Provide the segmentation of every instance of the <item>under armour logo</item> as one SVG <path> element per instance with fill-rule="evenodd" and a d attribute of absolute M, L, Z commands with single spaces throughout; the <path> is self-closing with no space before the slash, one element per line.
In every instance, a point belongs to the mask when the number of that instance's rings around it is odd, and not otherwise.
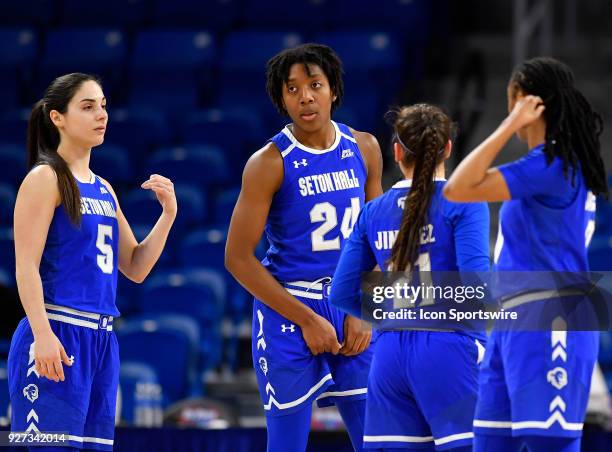
<path fill-rule="evenodd" d="M 294 168 L 298 168 L 301 166 L 307 166 L 307 161 L 304 157 L 301 161 L 293 161 Z"/>
<path fill-rule="evenodd" d="M 284 324 L 282 324 L 281 327 L 282 332 L 284 333 L 288 330 L 290 332 L 295 332 L 295 325 L 293 324 L 289 324 L 291 325 L 287 326 Z"/>
<path fill-rule="evenodd" d="M 23 394 L 32 404 L 38 397 L 38 387 L 34 384 L 30 384 L 23 388 Z"/>
<path fill-rule="evenodd" d="M 349 158 L 354 156 L 354 152 L 350 149 L 344 149 L 343 151 L 342 149 L 341 159 Z"/>
<path fill-rule="evenodd" d="M 560 390 L 568 384 L 568 379 L 567 372 L 564 368 L 560 367 L 556 367 L 547 373 L 547 381 L 557 389 Z"/>

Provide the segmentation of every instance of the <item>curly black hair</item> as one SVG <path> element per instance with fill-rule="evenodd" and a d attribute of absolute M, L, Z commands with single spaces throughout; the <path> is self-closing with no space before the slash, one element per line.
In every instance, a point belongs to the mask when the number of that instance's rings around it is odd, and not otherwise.
<path fill-rule="evenodd" d="M 288 116 L 288 113 L 283 103 L 283 87 L 288 81 L 290 69 L 296 63 L 304 64 L 306 71 L 310 75 L 309 64 L 317 65 L 322 69 L 329 81 L 331 90 L 336 97 L 332 104 L 331 110 L 334 111 L 341 103 L 344 92 L 342 63 L 336 53 L 329 46 L 313 43 L 308 43 L 292 48 L 283 50 L 268 61 L 266 67 L 266 90 L 273 104 L 281 114 Z"/>
<path fill-rule="evenodd" d="M 603 129 L 603 118 L 594 110 L 584 96 L 574 85 L 574 75 L 567 65 L 555 59 L 547 57 L 537 57 L 519 64 L 514 70 L 510 80 L 511 89 L 515 92 L 519 90 L 526 94 L 536 95 L 542 98 L 546 107 L 543 114 L 546 121 L 546 140 L 544 149 L 549 165 L 555 155 L 562 159 L 566 176 L 571 168 L 573 183 L 577 170 L 581 169 L 587 188 L 597 195 L 603 195 L 608 198 L 606 175 L 599 138 Z"/>

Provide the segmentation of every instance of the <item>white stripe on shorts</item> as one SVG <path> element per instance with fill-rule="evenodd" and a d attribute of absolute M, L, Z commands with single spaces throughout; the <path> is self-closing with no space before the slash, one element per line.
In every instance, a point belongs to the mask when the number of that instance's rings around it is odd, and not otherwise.
<path fill-rule="evenodd" d="M 434 441 L 433 436 L 421 437 L 414 436 L 394 435 L 374 435 L 376 436 L 368 435 L 364 435 L 363 440 L 365 442 L 396 442 L 419 443 L 430 442 Z"/>
<path fill-rule="evenodd" d="M 298 296 L 305 298 L 317 300 L 322 300 L 324 296 L 320 293 L 309 292 L 305 291 L 286 288 L 286 289 L 289 293 L 293 295 Z"/>
<path fill-rule="evenodd" d="M 305 394 L 301 397 L 291 402 L 283 403 L 279 403 L 274 397 L 274 392 L 272 391 L 269 395 L 269 399 L 268 403 L 264 405 L 264 410 L 270 410 L 273 404 L 280 410 L 288 409 L 296 406 L 304 402 L 326 382 L 332 378 L 332 374 L 327 374 L 317 383 Z"/>
<path fill-rule="evenodd" d="M 473 432 L 467 432 L 463 433 L 460 433 L 451 435 L 437 439 L 434 439 L 435 446 L 436 445 L 443 445 L 452 442 L 465 439 L 471 439 L 475 438 Z"/>
<path fill-rule="evenodd" d="M 319 395 L 317 399 L 317 400 L 322 398 L 331 397 L 339 397 L 355 395 L 362 394 L 367 394 L 367 388 L 358 388 L 360 389 L 356 389 L 344 391 L 335 391 L 325 392 Z"/>
<path fill-rule="evenodd" d="M 81 443 L 85 442 L 92 443 L 108 445 L 113 445 L 114 441 L 114 440 L 92 437 L 83 437 L 72 435 L 68 435 L 68 440 L 73 441 Z"/>
<path fill-rule="evenodd" d="M 549 429 L 557 421 L 563 430 L 578 431 L 583 430 L 583 423 L 575 423 L 567 422 L 561 413 L 556 411 L 545 421 L 522 421 L 518 422 L 504 421 L 499 421 L 473 420 L 473 427 L 496 428 L 511 428 L 512 430 L 531 429 Z"/>

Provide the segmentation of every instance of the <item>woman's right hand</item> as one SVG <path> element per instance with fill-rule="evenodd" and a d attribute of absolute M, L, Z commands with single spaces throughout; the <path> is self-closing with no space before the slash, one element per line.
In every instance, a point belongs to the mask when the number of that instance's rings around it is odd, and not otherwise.
<path fill-rule="evenodd" d="M 41 334 L 35 337 L 34 347 L 34 351 L 36 370 L 40 377 L 45 377 L 56 382 L 65 380 L 62 363 L 72 367 L 72 360 L 68 357 L 62 344 L 53 332 L 49 332 Z"/>
<path fill-rule="evenodd" d="M 509 114 L 508 119 L 513 128 L 517 131 L 534 122 L 540 117 L 545 109 L 544 101 L 538 96 L 528 95 L 518 99 L 511 113 Z"/>
<path fill-rule="evenodd" d="M 337 355 L 342 345 L 338 341 L 335 328 L 328 320 L 317 314 L 315 314 L 308 322 L 300 326 L 304 340 L 313 355 L 316 355 L 327 352 Z"/>

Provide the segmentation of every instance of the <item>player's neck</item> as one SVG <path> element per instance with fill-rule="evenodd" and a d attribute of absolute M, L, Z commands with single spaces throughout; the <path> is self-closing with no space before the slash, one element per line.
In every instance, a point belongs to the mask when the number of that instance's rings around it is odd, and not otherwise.
<path fill-rule="evenodd" d="M 407 168 L 400 164 L 400 169 L 406 180 L 413 180 L 414 166 L 409 167 Z M 445 171 L 444 160 L 436 168 L 434 174 L 434 178 L 439 179 L 445 179 Z"/>
<path fill-rule="evenodd" d="M 531 125 L 527 129 L 527 141 L 529 149 L 532 149 L 536 146 L 545 142 L 546 138 L 546 123 L 543 121 L 537 121 Z"/>
<path fill-rule="evenodd" d="M 327 149 L 332 146 L 336 138 L 335 133 L 335 129 L 331 121 L 329 121 L 326 126 L 315 132 L 308 132 L 301 129 L 294 123 L 290 126 L 292 133 L 299 143 L 307 147 L 320 150 Z"/>
<path fill-rule="evenodd" d="M 61 142 L 57 149 L 58 153 L 66 162 L 71 172 L 78 180 L 85 181 L 90 180 L 91 174 L 89 167 L 91 149 L 80 147 L 74 144 Z"/>

